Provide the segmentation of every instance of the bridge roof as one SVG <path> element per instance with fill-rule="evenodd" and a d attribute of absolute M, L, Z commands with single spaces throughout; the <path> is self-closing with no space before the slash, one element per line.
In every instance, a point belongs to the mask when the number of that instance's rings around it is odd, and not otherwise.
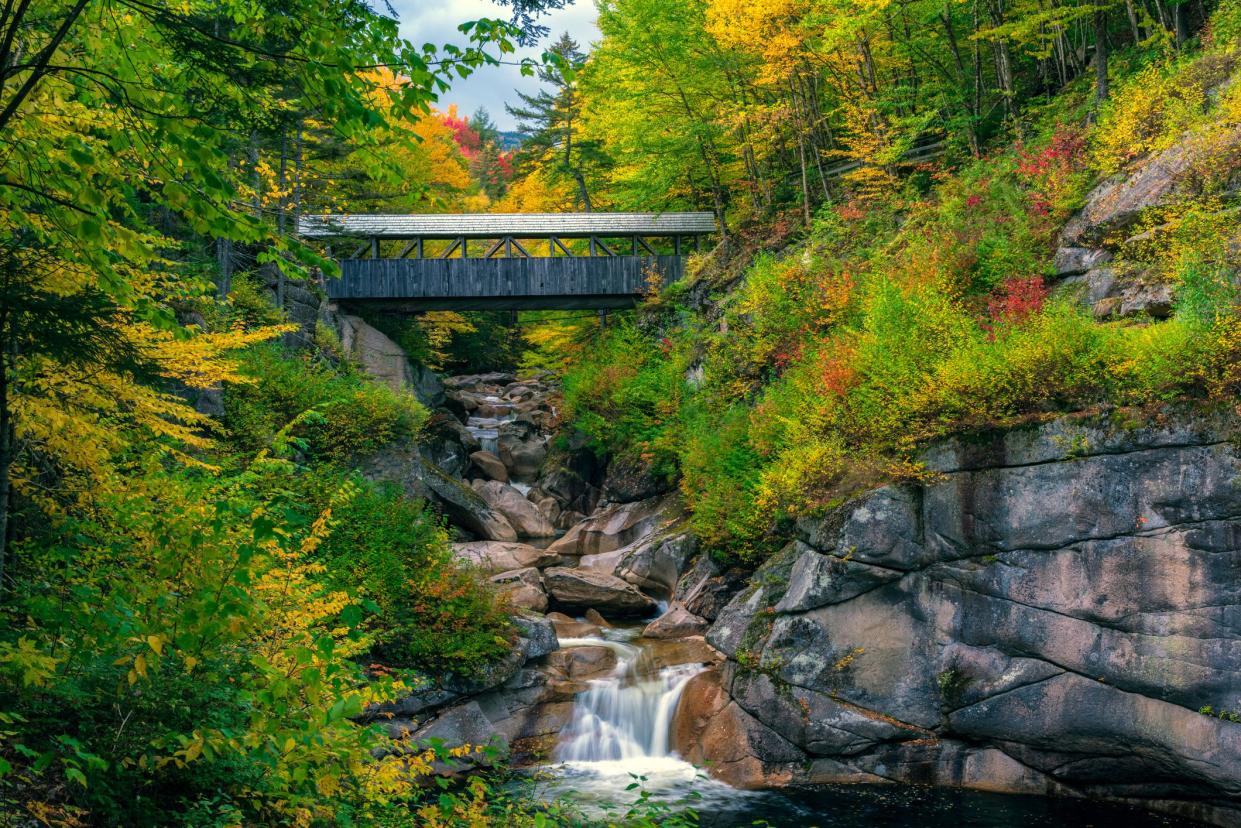
<path fill-rule="evenodd" d="M 684 212 L 680 213 L 532 213 L 510 214 L 342 214 L 301 216 L 298 227 L 300 235 L 317 238 L 348 236 L 396 239 L 429 238 L 495 238 L 510 236 L 521 239 L 550 237 L 707 235 L 717 231 L 714 214 L 710 212 Z"/>

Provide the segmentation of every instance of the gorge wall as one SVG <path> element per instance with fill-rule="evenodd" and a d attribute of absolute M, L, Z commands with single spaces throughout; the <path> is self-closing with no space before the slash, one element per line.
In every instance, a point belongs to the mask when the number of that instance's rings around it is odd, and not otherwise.
<path fill-rule="evenodd" d="M 1241 820 L 1241 668 L 1241 486 L 1235 417 L 1181 413 L 1137 427 L 1099 417 L 1069 419 L 978 439 L 956 439 L 931 448 L 925 456 L 935 482 L 879 488 L 820 519 L 800 522 L 797 538 L 759 569 L 714 621 L 706 637 L 728 660 L 690 681 L 674 723 L 675 743 L 686 757 L 739 786 L 892 780 L 1001 790 L 1124 799 L 1222 825 Z"/>

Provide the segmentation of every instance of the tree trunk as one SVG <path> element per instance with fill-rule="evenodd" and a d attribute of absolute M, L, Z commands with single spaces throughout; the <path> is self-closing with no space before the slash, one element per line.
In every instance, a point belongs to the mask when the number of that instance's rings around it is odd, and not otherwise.
<path fill-rule="evenodd" d="M 805 136 L 799 133 L 799 154 L 801 179 L 803 218 L 806 227 L 809 228 L 811 223 L 811 217 L 805 146 Z"/>
<path fill-rule="evenodd" d="M 1128 20 L 1134 44 L 1136 45 L 1142 42 L 1145 38 L 1138 20 L 1135 8 L 1134 9 L 1133 0 L 1125 0 Z"/>
<path fill-rule="evenodd" d="M 1096 102 L 1101 103 L 1107 100 L 1109 94 L 1108 83 L 1108 53 L 1106 12 L 1099 8 L 1094 15 L 1095 46 Z"/>
<path fill-rule="evenodd" d="M 1189 38 L 1189 31 L 1187 2 L 1177 2 L 1173 7 L 1173 13 L 1175 24 L 1175 29 L 1176 45 L 1178 49 L 1182 49 Z"/>

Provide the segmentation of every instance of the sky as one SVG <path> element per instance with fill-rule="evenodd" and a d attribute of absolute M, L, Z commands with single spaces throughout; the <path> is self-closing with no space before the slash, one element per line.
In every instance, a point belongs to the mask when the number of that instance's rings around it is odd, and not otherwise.
<path fill-rule="evenodd" d="M 390 0 L 399 15 L 401 34 L 419 46 L 427 41 L 439 44 L 464 41 L 456 26 L 465 21 L 487 17 L 508 19 L 512 11 L 487 0 Z M 481 67 L 467 79 L 457 79 L 449 91 L 441 96 L 438 106 L 442 110 L 455 103 L 461 115 L 470 115 L 480 106 L 485 106 L 501 130 L 514 129 L 514 120 L 505 112 L 504 103 L 516 103 L 515 89 L 531 94 L 539 88 L 538 79 L 523 77 L 518 66 Z M 553 40 L 566 30 L 577 40 L 583 51 L 600 36 L 595 23 L 596 13 L 593 0 L 577 0 L 564 8 L 543 16 L 541 22 L 550 28 L 549 40 Z M 538 57 L 546 43 L 531 48 L 518 50 L 516 57 Z"/>

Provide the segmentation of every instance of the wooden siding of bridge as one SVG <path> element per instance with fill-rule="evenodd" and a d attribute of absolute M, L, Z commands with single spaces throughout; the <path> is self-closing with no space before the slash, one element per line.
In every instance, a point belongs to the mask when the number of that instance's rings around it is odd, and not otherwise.
<path fill-rule="evenodd" d="M 616 256 L 584 257 L 478 258 L 456 259 L 346 259 L 341 261 L 341 278 L 327 281 L 328 298 L 349 303 L 357 302 L 415 309 L 550 309 L 613 308 L 633 304 L 648 287 L 651 274 L 656 272 L 664 284 L 680 279 L 684 273 L 684 256 Z"/>

